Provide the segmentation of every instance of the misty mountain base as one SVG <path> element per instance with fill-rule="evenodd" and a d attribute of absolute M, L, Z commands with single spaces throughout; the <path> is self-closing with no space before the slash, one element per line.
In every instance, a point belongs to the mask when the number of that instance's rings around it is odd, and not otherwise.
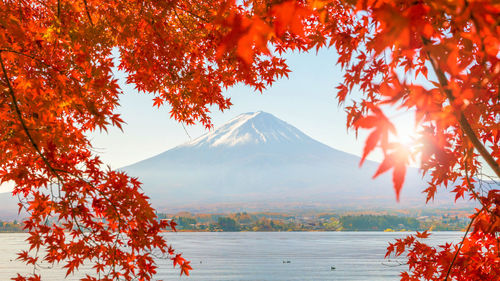
<path fill-rule="evenodd" d="M 269 210 L 278 204 L 293 206 L 302 205 L 322 205 L 352 208 L 372 208 L 376 207 L 389 208 L 424 206 L 425 198 L 421 191 L 426 187 L 426 181 L 416 168 L 409 168 L 400 202 L 396 203 L 391 177 L 388 173 L 372 180 L 379 163 L 367 161 L 359 168 L 360 157 L 334 149 L 311 138 L 293 126 L 269 113 L 260 111 L 240 115 L 219 128 L 191 141 L 155 156 L 122 169 L 130 175 L 140 178 L 143 183 L 143 188 L 158 211 L 166 212 L 211 210 L 216 206 L 225 211 L 246 211 L 251 207 L 257 210 Z M 469 202 L 459 199 L 457 203 L 444 192 L 438 194 L 430 206 L 452 206 L 456 207 L 473 206 Z"/>

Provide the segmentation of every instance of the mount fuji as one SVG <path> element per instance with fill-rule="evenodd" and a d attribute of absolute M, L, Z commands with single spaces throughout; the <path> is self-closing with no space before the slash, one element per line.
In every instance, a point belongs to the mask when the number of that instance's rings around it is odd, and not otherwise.
<path fill-rule="evenodd" d="M 172 210 L 179 207 L 196 208 L 202 206 L 227 205 L 243 209 L 247 206 L 260 206 L 266 209 L 272 209 L 273 204 L 320 205 L 335 208 L 398 208 L 423 205 L 425 199 L 421 192 L 427 186 L 416 168 L 409 168 L 401 195 L 401 201 L 396 203 L 390 172 L 375 179 L 371 179 L 379 164 L 368 160 L 359 168 L 360 157 L 334 149 L 311 138 L 293 126 L 266 112 L 254 112 L 239 115 L 221 127 L 191 141 L 152 157 L 121 169 L 130 175 L 138 177 L 143 184 L 144 191 L 151 199 L 154 206 L 160 210 Z M 434 205 L 451 205 L 453 199 L 446 199 L 441 195 L 435 200 Z"/>
<path fill-rule="evenodd" d="M 396 202 L 390 173 L 386 173 L 375 179 L 372 176 L 380 163 L 367 161 L 359 168 L 360 157 L 334 149 L 311 138 L 293 126 L 268 113 L 262 112 L 240 114 L 221 127 L 198 138 L 150 158 L 120 169 L 143 182 L 143 190 L 151 199 L 153 206 L 160 211 L 172 212 L 179 211 L 252 211 L 281 210 L 301 208 L 334 209 L 343 209 L 348 210 L 377 208 L 381 209 L 423 207 L 425 199 L 421 192 L 427 185 L 416 168 L 409 168 L 406 177 L 399 203 Z M 0 193 L 0 219 L 17 219 L 18 201 L 10 192 Z M 471 208 L 472 204 L 463 200 L 454 203 L 452 196 L 446 192 L 440 192 L 430 205 L 437 208 L 460 207 Z"/>

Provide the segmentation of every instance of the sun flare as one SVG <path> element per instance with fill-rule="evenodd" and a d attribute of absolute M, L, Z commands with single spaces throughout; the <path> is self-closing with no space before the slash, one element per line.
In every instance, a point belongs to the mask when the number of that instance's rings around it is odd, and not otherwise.
<path fill-rule="evenodd" d="M 402 120 L 396 120 L 394 123 L 395 129 L 396 127 L 397 134 L 393 136 L 395 142 L 399 143 L 408 147 L 409 148 L 415 145 L 417 143 L 419 127 L 414 125 L 416 124 L 412 121 L 408 122 L 408 120 L 404 120 L 400 119 Z"/>

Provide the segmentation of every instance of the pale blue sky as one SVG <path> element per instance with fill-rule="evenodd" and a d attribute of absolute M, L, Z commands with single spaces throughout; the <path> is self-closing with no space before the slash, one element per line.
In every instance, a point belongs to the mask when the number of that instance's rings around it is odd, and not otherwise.
<path fill-rule="evenodd" d="M 315 52 L 299 54 L 295 53 L 287 56 L 291 72 L 288 79 L 281 79 L 263 93 L 257 93 L 246 87 L 240 86 L 229 89 L 225 94 L 232 98 L 233 106 L 223 113 L 215 109 L 211 115 L 216 128 L 238 115 L 242 113 L 262 110 L 268 112 L 298 128 L 311 137 L 334 148 L 360 156 L 367 133 L 361 131 L 357 140 L 353 132 L 347 132 L 345 125 L 346 115 L 343 109 L 337 105 L 335 86 L 342 80 L 341 68 L 336 65 L 336 50 L 322 49 L 317 55 Z M 123 125 L 124 133 L 116 128 L 110 128 L 107 133 L 92 133 L 90 137 L 95 149 L 105 163 L 114 169 L 129 165 L 158 154 L 190 140 L 181 125 L 170 117 L 168 105 L 159 109 L 153 108 L 152 96 L 147 94 L 138 94 L 131 85 L 126 85 L 123 73 L 115 73 L 124 93 L 120 100 L 121 105 L 118 111 L 127 124 Z M 412 133 L 414 129 L 413 114 L 392 111 L 389 115 L 393 121 L 403 137 Z M 189 134 L 193 139 L 206 132 L 202 125 L 185 126 Z M 381 154 L 376 152 L 367 158 L 377 161 L 381 160 Z M 7 190 L 5 186 L 0 186 L 0 192 Z M 491 173 L 489 167 L 485 167 L 485 173 Z"/>
<path fill-rule="evenodd" d="M 270 113 L 297 127 L 311 137 L 332 147 L 351 153 L 360 155 L 363 147 L 365 134 L 361 134 L 357 141 L 353 132 L 347 133 L 345 125 L 346 115 L 343 109 L 337 105 L 335 86 L 341 81 L 342 77 L 339 66 L 336 66 L 336 52 L 332 49 L 328 50 L 324 49 L 317 54 L 313 53 L 292 54 L 287 56 L 291 72 L 288 79 L 281 79 L 270 88 L 261 94 L 246 87 L 240 86 L 229 89 L 225 94 L 232 98 L 233 105 L 230 110 L 222 112 L 215 110 L 211 114 L 215 127 L 220 126 L 241 113 L 263 110 Z M 113 169 L 131 164 L 155 155 L 190 140 L 181 125 L 169 117 L 169 108 L 165 107 L 158 109 L 152 107 L 151 95 L 137 93 L 132 86 L 124 84 L 123 74 L 117 73 L 122 88 L 125 94 L 121 98 L 119 112 L 126 123 L 123 132 L 115 128 L 110 129 L 108 133 L 91 134 L 92 142 L 106 164 L 110 164 Z M 201 125 L 185 127 L 193 139 L 206 132 Z M 406 123 L 413 123 L 411 118 L 404 117 Z M 371 158 L 378 160 L 377 154 Z"/>
<path fill-rule="evenodd" d="M 229 110 L 221 112 L 216 109 L 212 112 L 213 123 L 216 128 L 238 115 L 242 113 L 262 110 L 270 113 L 296 127 L 311 137 L 334 148 L 354 154 L 361 155 L 366 133 L 360 133 L 359 138 L 355 138 L 354 132 L 347 133 L 345 125 L 346 115 L 343 108 L 339 107 L 336 98 L 336 87 L 342 78 L 340 67 L 336 65 L 336 53 L 334 49 L 323 49 L 318 53 L 295 53 L 287 56 L 291 72 L 288 79 L 281 79 L 263 93 L 254 92 L 247 87 L 240 86 L 229 89 L 225 94 L 232 98 L 233 105 Z M 89 135 L 96 153 L 100 155 L 104 163 L 114 169 L 129 165 L 158 154 L 190 140 L 179 122 L 170 119 L 169 108 L 165 106 L 159 109 L 153 108 L 152 95 L 137 93 L 132 85 L 126 85 L 123 73 L 116 72 L 116 76 L 124 93 L 121 97 L 118 111 L 126 123 L 123 127 L 123 132 L 116 128 L 109 128 L 108 132 L 96 132 Z M 185 126 L 189 134 L 193 139 L 207 132 L 201 125 Z M 405 124 L 413 123 L 410 115 L 405 116 L 398 113 L 398 118 L 406 129 L 412 127 Z M 381 161 L 381 154 L 375 154 L 368 158 Z M 8 191 L 10 187 L 0 185 L 0 192 Z"/>

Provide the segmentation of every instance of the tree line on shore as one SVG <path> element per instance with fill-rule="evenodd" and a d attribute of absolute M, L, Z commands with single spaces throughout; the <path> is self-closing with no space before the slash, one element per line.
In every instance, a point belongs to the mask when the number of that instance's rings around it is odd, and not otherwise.
<path fill-rule="evenodd" d="M 419 231 L 431 229 L 437 231 L 460 231 L 465 229 L 469 220 L 466 216 L 439 214 L 418 217 L 410 216 L 379 214 L 347 214 L 343 215 L 330 213 L 306 214 L 295 214 L 264 212 L 249 213 L 245 212 L 218 214 L 194 214 L 186 212 L 175 214 L 158 214 L 159 219 L 170 219 L 175 222 L 178 231 L 406 231 Z M 0 232 L 24 232 L 23 224 L 17 221 L 0 221 Z"/>
<path fill-rule="evenodd" d="M 443 215 L 414 217 L 406 216 L 366 214 L 350 214 L 346 215 L 330 214 L 321 214 L 310 216 L 295 215 L 280 213 L 252 213 L 242 212 L 226 214 L 195 214 L 184 212 L 175 215 L 159 214 L 159 217 L 163 219 L 172 219 L 177 225 L 177 230 L 182 231 L 406 231 L 420 231 L 424 230 L 447 231 L 460 231 L 466 228 L 468 221 L 466 217 Z"/>
<path fill-rule="evenodd" d="M 10 222 L 4 221 L 0 221 L 0 232 L 23 232 L 23 224 L 20 223 L 16 220 L 12 221 L 8 221 Z"/>

